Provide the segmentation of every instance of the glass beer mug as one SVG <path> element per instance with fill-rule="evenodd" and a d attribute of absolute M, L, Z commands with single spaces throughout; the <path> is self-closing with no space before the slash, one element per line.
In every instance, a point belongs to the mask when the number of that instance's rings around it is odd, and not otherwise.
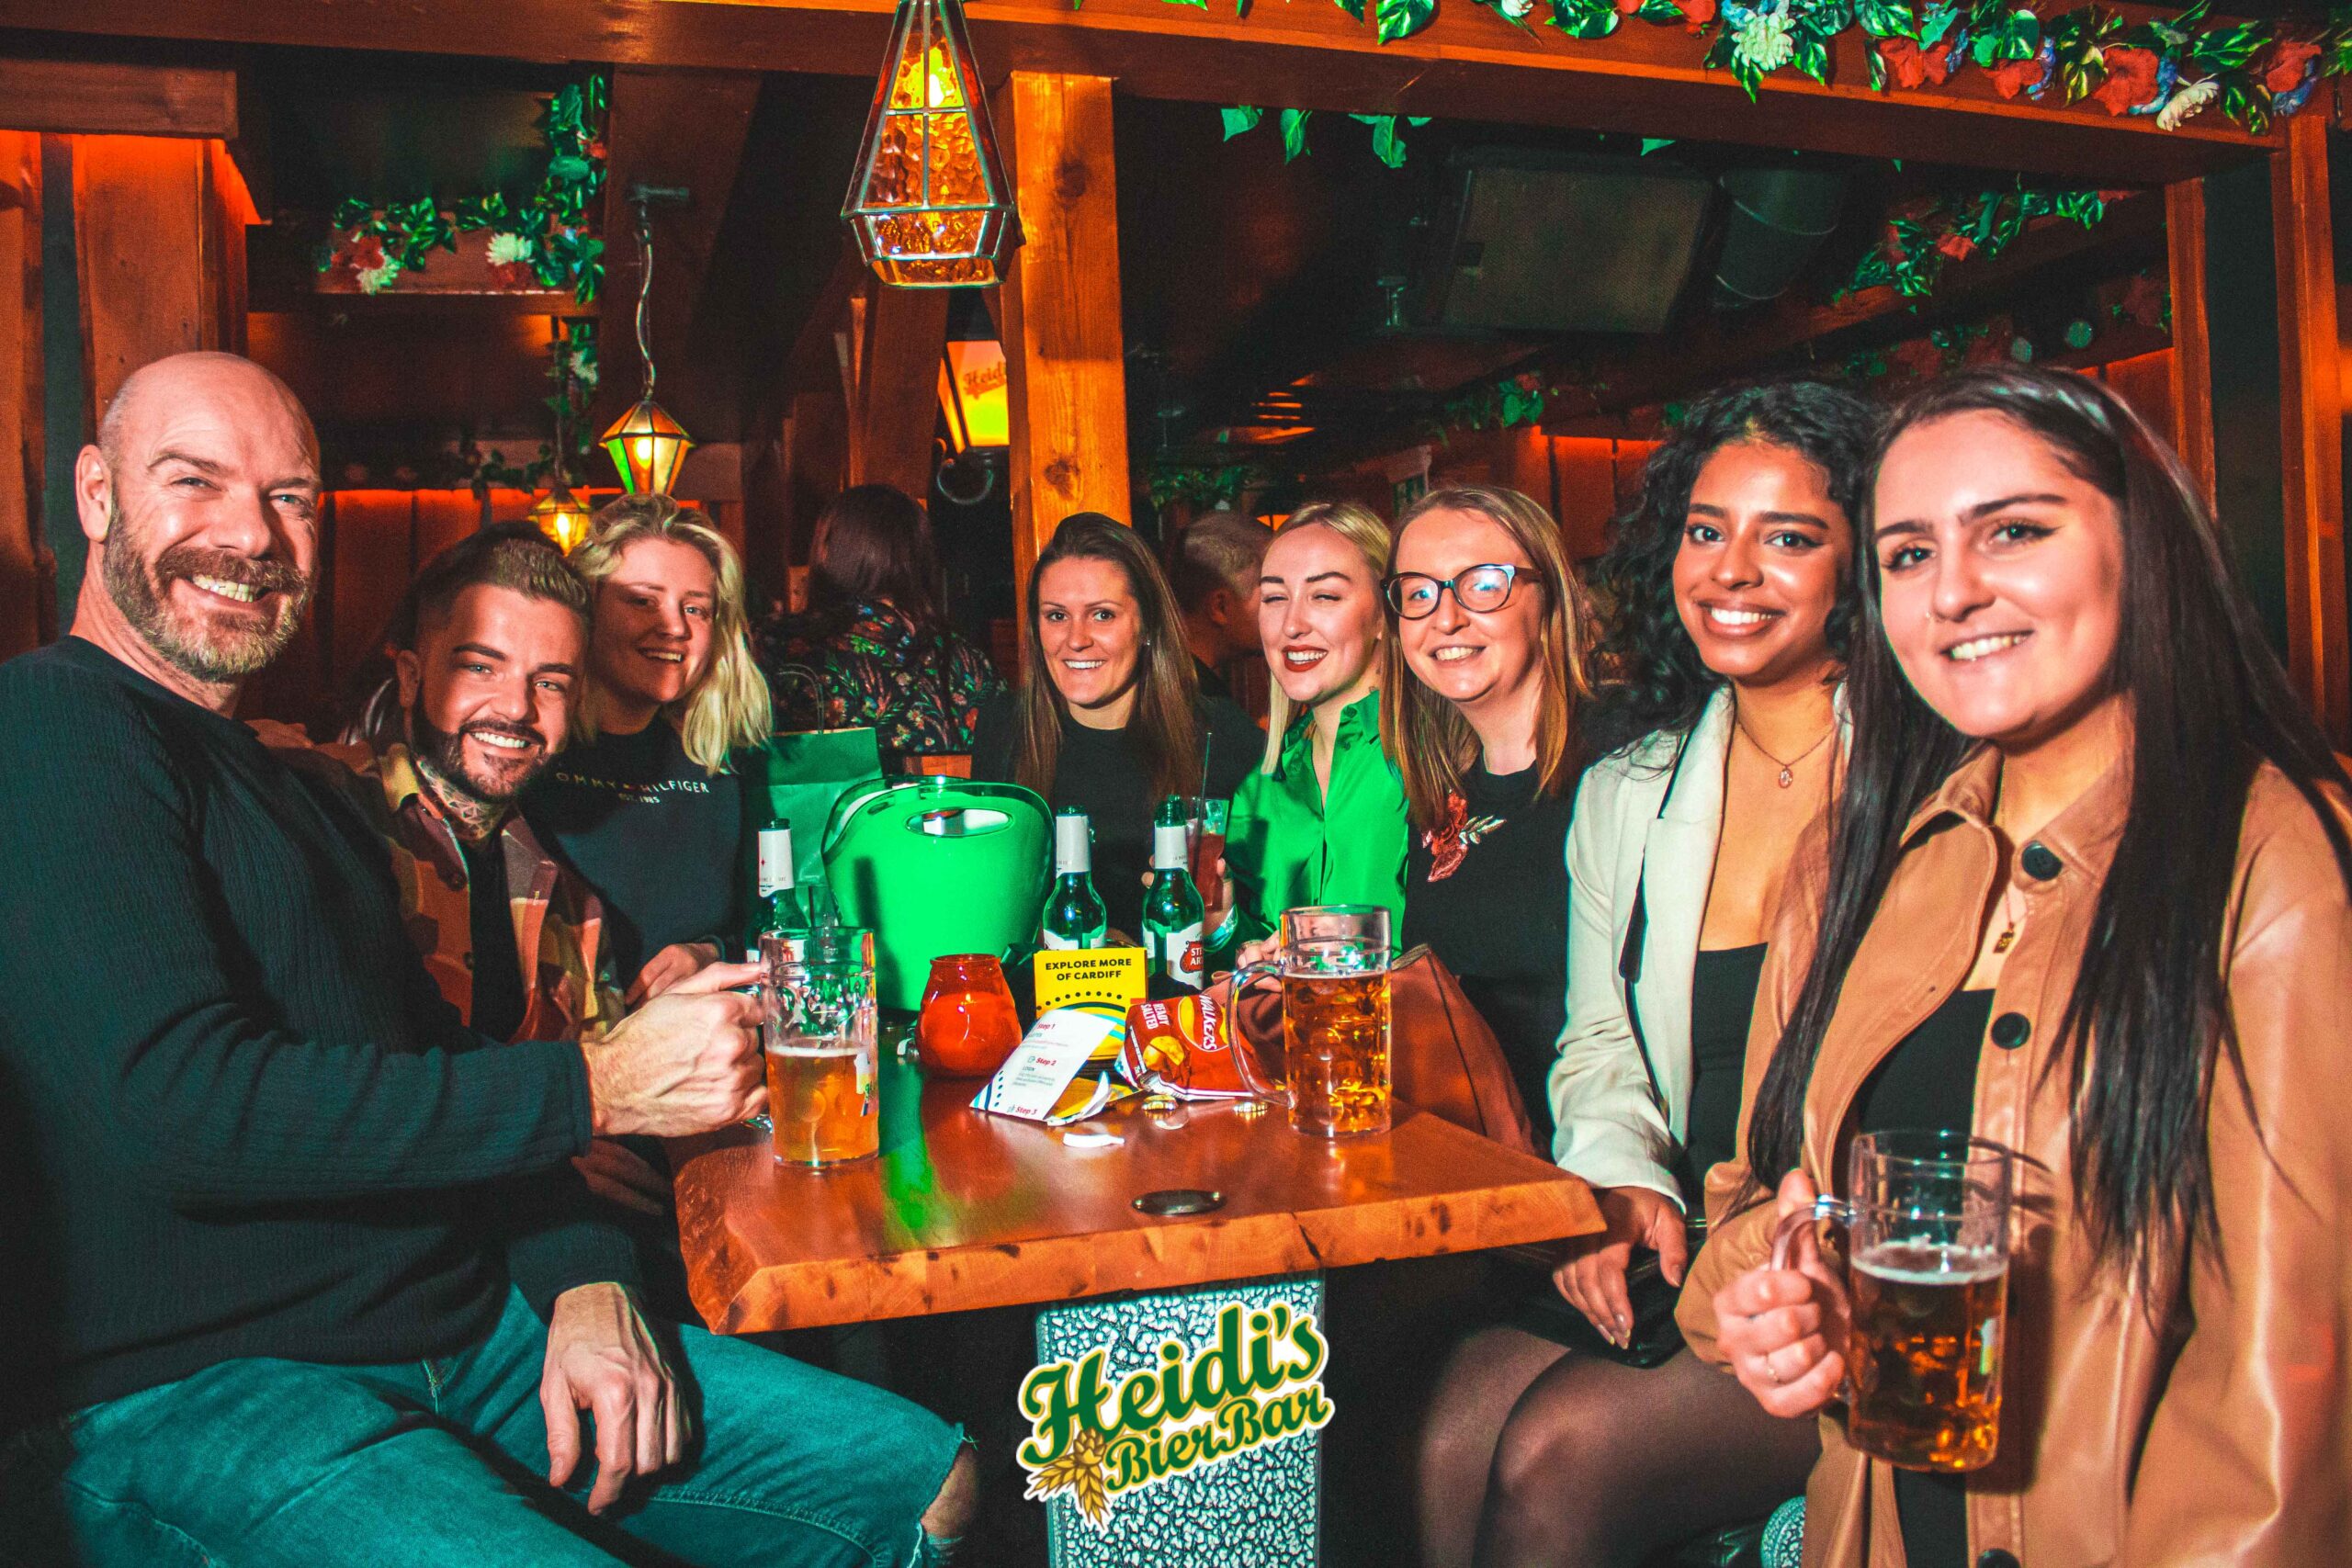
<path fill-rule="evenodd" d="M 1953 1131 L 1896 1131 L 1860 1135 L 1849 1153 L 1849 1199 L 1825 1197 L 1781 1223 L 1775 1238 L 1771 1266 L 1784 1269 L 1799 1230 L 1824 1219 L 1846 1229 L 1850 1320 L 1847 1363 L 1848 1439 L 1853 1447 L 1904 1469 L 1967 1472 L 1989 1464 L 1996 1450 L 2014 1156 L 2001 1145 Z"/>
<path fill-rule="evenodd" d="M 823 1168 L 872 1158 L 878 1151 L 878 1087 L 876 1081 L 876 1019 L 872 966 L 853 951 L 806 954 L 797 961 L 780 953 L 766 963 L 761 988 L 771 1134 L 777 1163 Z"/>
<path fill-rule="evenodd" d="M 1390 912 L 1383 906 L 1332 906 L 1297 908 L 1283 913 L 1276 957 L 1236 974 L 1234 996 L 1265 975 L 1278 976 L 1282 986 L 1283 1045 L 1281 1084 L 1252 1082 L 1253 1090 L 1287 1107 L 1292 1126 L 1300 1132 L 1328 1137 L 1386 1133 L 1391 1125 Z M 1253 1080 L 1262 1077 L 1246 1048 L 1236 1059 Z"/>

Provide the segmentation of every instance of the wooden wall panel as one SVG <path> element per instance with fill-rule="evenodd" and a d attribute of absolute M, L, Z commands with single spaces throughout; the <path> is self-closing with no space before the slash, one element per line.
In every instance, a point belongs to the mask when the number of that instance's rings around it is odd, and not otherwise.
<path fill-rule="evenodd" d="M 1598 555 L 1605 547 L 1608 525 L 1616 507 L 1616 442 L 1600 438 L 1555 437 L 1551 444 L 1555 483 L 1555 509 L 1571 560 L 1583 561 Z"/>
<path fill-rule="evenodd" d="M 38 135 L 0 130 L 0 660 L 31 649 L 40 643 L 42 587 L 34 538 L 40 466 L 35 456 L 40 427 L 39 418 L 28 418 L 38 383 L 40 361 L 39 270 L 40 147 Z"/>
<path fill-rule="evenodd" d="M 1006 94 L 1018 204 L 1025 238 L 1000 295 L 1011 404 L 1011 479 L 1016 581 L 1024 585 L 1038 551 L 1064 516 L 1091 510 L 1127 522 L 1131 517 L 1111 80 L 1015 71 Z"/>
<path fill-rule="evenodd" d="M 2175 400 L 2177 392 L 2179 355 L 2174 349 L 2165 349 L 2107 363 L 2098 369 L 2099 377 L 2149 423 L 2174 442 L 2177 451 L 2183 422 Z M 2210 467 L 2200 478 L 2200 482 L 2210 482 Z M 2210 436 L 2210 414 L 2206 425 Z"/>
<path fill-rule="evenodd" d="M 2347 640 L 2343 479 L 2344 401 L 2341 384 L 2325 123 L 2323 117 L 2298 117 L 2288 121 L 2287 148 L 2273 158 L 2271 187 L 2277 265 L 2289 672 L 2339 749 L 2352 742 L 2352 640 Z"/>
<path fill-rule="evenodd" d="M 2174 350 L 2169 365 L 2172 441 L 2193 476 L 2199 481 L 2209 507 L 2215 505 L 2216 489 L 2212 377 L 2208 318 L 2205 191 L 2201 181 L 2183 181 L 2165 188 L 2167 264 Z"/>
<path fill-rule="evenodd" d="M 388 491 L 344 491 L 334 494 L 334 542 L 332 582 L 322 589 L 332 595 L 331 671 L 335 682 L 347 680 L 352 671 L 373 654 L 390 609 L 411 578 L 416 503 L 413 492 Z"/>
<path fill-rule="evenodd" d="M 415 491 L 414 529 L 408 573 L 391 586 L 382 607 L 387 614 L 415 571 L 440 552 L 479 530 L 485 517 L 481 502 L 469 490 Z"/>

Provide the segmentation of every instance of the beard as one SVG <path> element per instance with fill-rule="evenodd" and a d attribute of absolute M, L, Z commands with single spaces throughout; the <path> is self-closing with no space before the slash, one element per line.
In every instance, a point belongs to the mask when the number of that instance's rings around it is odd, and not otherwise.
<path fill-rule="evenodd" d="M 197 681 L 216 685 L 242 680 L 262 671 L 284 650 L 299 628 L 311 592 L 311 579 L 283 562 L 239 556 L 187 543 L 173 545 L 149 559 L 146 530 L 112 507 L 101 569 L 102 584 L 135 632 L 166 662 Z M 277 597 L 273 614 L 266 626 L 218 625 L 210 617 L 181 614 L 170 602 L 171 584 L 200 576 L 248 586 Z"/>
<path fill-rule="evenodd" d="M 530 727 L 486 721 L 469 723 L 455 731 L 443 731 L 426 717 L 421 702 L 409 716 L 409 744 L 412 756 L 423 763 L 431 778 L 444 789 L 464 795 L 466 801 L 449 803 L 502 808 L 511 805 L 523 789 L 543 771 L 552 755 L 545 738 Z M 538 750 L 514 767 L 493 773 L 477 768 L 466 751 L 465 737 L 476 733 L 502 734 L 538 743 Z"/>

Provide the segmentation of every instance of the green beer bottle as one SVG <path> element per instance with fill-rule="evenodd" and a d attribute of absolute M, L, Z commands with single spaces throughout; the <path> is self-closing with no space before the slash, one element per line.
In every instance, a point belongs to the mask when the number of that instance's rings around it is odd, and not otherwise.
<path fill-rule="evenodd" d="M 1106 910 L 1091 880 L 1091 829 L 1088 816 L 1074 809 L 1066 809 L 1056 817 L 1055 883 L 1046 905 L 1042 921 L 1041 946 L 1049 950 L 1088 949 L 1102 947 L 1107 929 Z"/>
<path fill-rule="evenodd" d="M 1142 932 L 1148 976 L 1161 976 L 1196 990 L 1204 981 L 1204 905 L 1190 875 L 1188 830 L 1182 801 L 1172 795 L 1161 804 L 1155 818 L 1152 863 L 1155 877 L 1142 909 Z"/>
<path fill-rule="evenodd" d="M 761 828 L 757 836 L 756 917 L 755 946 L 757 936 L 775 935 L 796 943 L 805 941 L 812 924 L 797 886 L 791 829 L 788 822 L 778 818 Z"/>

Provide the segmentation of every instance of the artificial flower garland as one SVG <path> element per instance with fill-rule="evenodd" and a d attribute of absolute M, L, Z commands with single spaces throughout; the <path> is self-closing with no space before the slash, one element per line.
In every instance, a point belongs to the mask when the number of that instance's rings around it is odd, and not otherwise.
<path fill-rule="evenodd" d="M 505 288 L 569 288 L 582 305 L 594 302 L 602 279 L 604 242 L 594 232 L 593 209 L 605 186 L 605 164 L 602 129 L 608 91 L 603 76 L 592 76 L 554 94 L 536 123 L 548 148 L 548 164 L 535 193 L 518 207 L 499 191 L 445 202 L 430 194 L 401 203 L 354 197 L 338 203 L 331 220 L 333 236 L 315 258 L 319 272 L 345 271 L 363 293 L 379 294 L 409 272 L 423 272 L 433 250 L 458 251 L 458 234 L 486 231 L 486 259 L 493 280 Z"/>

